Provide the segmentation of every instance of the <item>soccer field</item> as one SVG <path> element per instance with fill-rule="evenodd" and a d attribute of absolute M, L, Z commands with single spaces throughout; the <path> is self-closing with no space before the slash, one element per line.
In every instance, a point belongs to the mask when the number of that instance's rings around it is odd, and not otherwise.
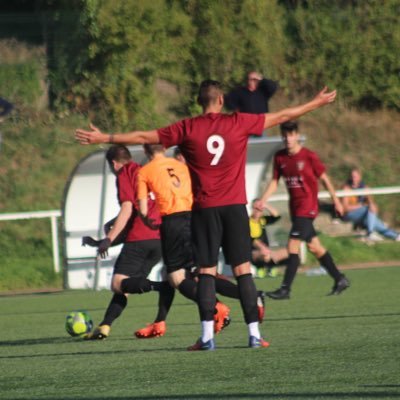
<path fill-rule="evenodd" d="M 0 399 L 121 399 L 400 399 L 400 309 L 399 296 L 400 268 L 382 268 L 378 269 L 347 271 L 353 287 L 336 298 L 325 296 L 333 284 L 328 277 L 299 275 L 294 284 L 291 301 L 267 301 L 266 319 L 261 326 L 264 337 L 272 343 L 268 349 L 247 349 L 247 330 L 243 322 L 238 301 L 223 298 L 232 309 L 232 323 L 216 339 L 217 351 L 188 353 L 186 347 L 194 343 L 200 333 L 197 308 L 178 293 L 169 316 L 167 334 L 161 338 L 140 340 L 132 337 L 132 331 L 153 320 L 157 296 L 153 294 L 130 297 L 125 313 L 114 324 L 109 338 L 105 341 L 89 342 L 69 337 L 64 328 L 66 312 L 78 309 L 87 309 L 96 324 L 100 321 L 110 298 L 110 292 L 73 291 L 51 294 L 0 297 L 0 352 L 1 374 Z M 258 289 L 271 290 L 279 286 L 280 279 L 256 279 Z"/>

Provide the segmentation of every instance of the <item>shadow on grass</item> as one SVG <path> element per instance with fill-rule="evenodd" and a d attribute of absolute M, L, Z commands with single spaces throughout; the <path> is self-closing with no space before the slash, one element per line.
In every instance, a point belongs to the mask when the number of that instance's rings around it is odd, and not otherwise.
<path fill-rule="evenodd" d="M 0 359 L 22 359 L 56 357 L 73 357 L 101 355 L 126 354 L 127 349 L 119 350 L 112 349 L 104 351 L 98 351 L 95 347 L 92 351 L 85 351 L 61 353 L 54 353 L 32 354 L 28 355 L 24 354 L 20 355 L 14 355 L 0 356 Z M 79 341 L 71 341 L 71 339 L 65 338 L 47 338 L 45 339 L 19 340 L 15 341 L 6 341 L 0 342 L 0 346 L 19 346 L 24 345 L 47 344 L 55 344 L 76 343 Z M 180 347 L 172 347 L 168 348 L 164 347 L 156 347 L 143 349 L 137 348 L 130 350 L 130 352 L 141 353 L 164 352 L 183 352 L 187 353 L 187 349 Z M 86 341 L 80 340 L 80 343 L 85 343 L 89 346 L 99 342 L 97 341 Z"/>
<path fill-rule="evenodd" d="M 378 317 L 399 316 L 400 314 L 400 313 L 382 313 L 378 314 L 363 314 L 343 315 L 321 316 L 299 317 L 277 318 L 269 318 L 268 321 L 277 321 L 281 322 L 290 321 L 313 320 L 327 320 L 331 319 L 362 318 L 374 318 Z"/>
<path fill-rule="evenodd" d="M 394 388 L 399 387 L 400 389 L 400 384 L 366 384 L 364 385 L 360 385 L 360 387 L 365 387 L 380 388 L 387 387 Z"/>
<path fill-rule="evenodd" d="M 47 337 L 49 338 L 28 339 L 12 340 L 4 341 L 0 341 L 0 347 L 5 346 L 29 346 L 33 345 L 52 344 L 61 344 L 71 342 L 71 337 Z"/>
<path fill-rule="evenodd" d="M 271 399 L 275 398 L 280 399 L 284 398 L 293 399 L 318 399 L 322 398 L 337 399 L 374 399 L 390 397 L 391 398 L 400 398 L 400 392 L 385 391 L 373 392 L 356 391 L 351 393 L 347 392 L 332 392 L 296 393 L 292 392 L 284 393 L 267 392 L 255 394 L 243 393 L 232 393 L 228 394 L 212 393 L 202 395 L 190 394 L 175 395 L 149 396 L 137 395 L 139 396 L 97 397 L 88 396 L 84 397 L 57 397 L 53 399 L 62 400 L 102 400 L 106 399 L 131 400 L 139 399 L 144 400 L 157 400 L 161 399 L 170 400 L 198 400 L 221 399 Z M 28 398 L 19 398 L 19 400 L 42 400 L 47 397 L 34 398 L 33 396 Z M 15 398 L 7 397 L 2 397 L 3 400 L 15 400 Z"/>

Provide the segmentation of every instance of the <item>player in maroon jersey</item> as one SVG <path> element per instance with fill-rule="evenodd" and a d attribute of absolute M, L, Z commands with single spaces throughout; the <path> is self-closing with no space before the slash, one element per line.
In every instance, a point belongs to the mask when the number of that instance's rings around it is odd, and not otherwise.
<path fill-rule="evenodd" d="M 141 166 L 132 160 L 130 152 L 124 145 L 114 145 L 109 148 L 106 154 L 106 158 L 111 169 L 116 175 L 117 192 L 120 209 L 119 213 L 112 227 L 103 239 L 98 242 L 98 254 L 104 258 L 110 246 L 119 236 L 123 229 L 127 232 L 122 249 L 115 263 L 112 277 L 111 288 L 114 293 L 101 323 L 90 333 L 86 335 L 84 339 L 95 340 L 105 339 L 109 334 L 113 321 L 120 316 L 127 304 L 127 293 L 141 294 L 153 290 L 159 291 L 159 309 L 154 323 L 161 322 L 164 326 L 161 333 L 165 334 L 165 320 L 174 298 L 174 289 L 166 282 L 152 282 L 147 277 L 151 270 L 161 259 L 161 251 L 160 234 L 158 228 L 152 229 L 147 226 L 139 215 L 136 194 L 137 174 Z M 160 215 L 155 201 L 148 198 L 149 217 L 160 224 Z"/>
<path fill-rule="evenodd" d="M 328 92 L 326 87 L 311 101 L 296 107 L 287 108 L 277 112 L 257 115 L 239 113 L 223 114 L 224 96 L 219 81 L 207 80 L 200 84 L 198 100 L 203 109 L 203 115 L 182 120 L 165 128 L 146 131 L 136 131 L 125 134 L 105 134 L 91 124 L 90 131 L 76 129 L 75 138 L 82 144 L 107 143 L 125 143 L 129 144 L 162 143 L 166 148 L 175 145 L 179 146 L 190 170 L 194 197 L 192 227 L 195 262 L 199 267 L 198 300 L 202 331 L 200 339 L 188 350 L 211 350 L 215 348 L 213 336 L 213 312 L 215 304 L 215 279 L 219 249 L 223 249 L 227 262 L 231 265 L 238 284 L 242 309 L 249 333 L 249 348 L 267 347 L 269 343 L 262 339 L 259 331 L 257 307 L 257 294 L 250 268 L 250 234 L 246 207 L 245 176 L 246 151 L 249 134 L 261 135 L 263 130 L 295 118 L 333 102 L 336 96 L 336 91 Z"/>
<path fill-rule="evenodd" d="M 277 188 L 279 177 L 284 178 L 289 195 L 289 205 L 292 224 L 288 245 L 289 259 L 281 287 L 273 292 L 267 292 L 268 296 L 274 299 L 289 299 L 291 286 L 300 263 L 299 254 L 301 241 L 306 241 L 308 248 L 324 267 L 335 282 L 330 294 L 339 294 L 350 285 L 348 280 L 337 268 L 330 254 L 322 245 L 318 238 L 312 222 L 318 214 L 318 180 L 322 182 L 329 192 L 334 203 L 336 211 L 339 215 L 343 215 L 343 207 L 336 195 L 334 188 L 326 172 L 326 168 L 319 158 L 317 154 L 306 148 L 301 146 L 299 139 L 298 124 L 294 121 L 289 121 L 281 125 L 281 134 L 286 148 L 279 151 L 275 154 L 272 180 L 256 205 L 259 209 L 263 208 L 268 198 Z"/>

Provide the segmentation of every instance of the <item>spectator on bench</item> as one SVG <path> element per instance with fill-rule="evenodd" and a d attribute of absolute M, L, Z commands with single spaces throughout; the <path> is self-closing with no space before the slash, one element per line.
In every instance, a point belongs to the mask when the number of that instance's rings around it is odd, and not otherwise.
<path fill-rule="evenodd" d="M 343 220 L 350 222 L 367 230 L 367 238 L 372 241 L 383 240 L 377 233 L 385 237 L 398 241 L 400 241 L 400 234 L 392 229 L 388 228 L 382 220 L 378 218 L 378 208 L 371 195 L 355 195 L 353 196 L 343 197 L 342 201 L 344 209 L 344 213 Z M 344 190 L 353 190 L 367 188 L 367 187 L 362 179 L 362 175 L 359 168 L 352 168 L 349 179 L 343 187 Z"/>

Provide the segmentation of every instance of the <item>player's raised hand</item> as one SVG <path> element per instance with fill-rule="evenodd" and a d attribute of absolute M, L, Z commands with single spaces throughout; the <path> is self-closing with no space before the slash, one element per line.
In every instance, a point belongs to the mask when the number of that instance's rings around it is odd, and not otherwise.
<path fill-rule="evenodd" d="M 334 102 L 337 94 L 336 90 L 334 90 L 330 92 L 328 92 L 328 88 L 326 86 L 315 96 L 314 100 L 321 106 Z"/>
<path fill-rule="evenodd" d="M 93 144 L 104 143 L 107 136 L 101 132 L 99 128 L 92 124 L 90 124 L 90 130 L 77 129 L 75 132 L 75 138 L 80 144 L 84 145 Z"/>

